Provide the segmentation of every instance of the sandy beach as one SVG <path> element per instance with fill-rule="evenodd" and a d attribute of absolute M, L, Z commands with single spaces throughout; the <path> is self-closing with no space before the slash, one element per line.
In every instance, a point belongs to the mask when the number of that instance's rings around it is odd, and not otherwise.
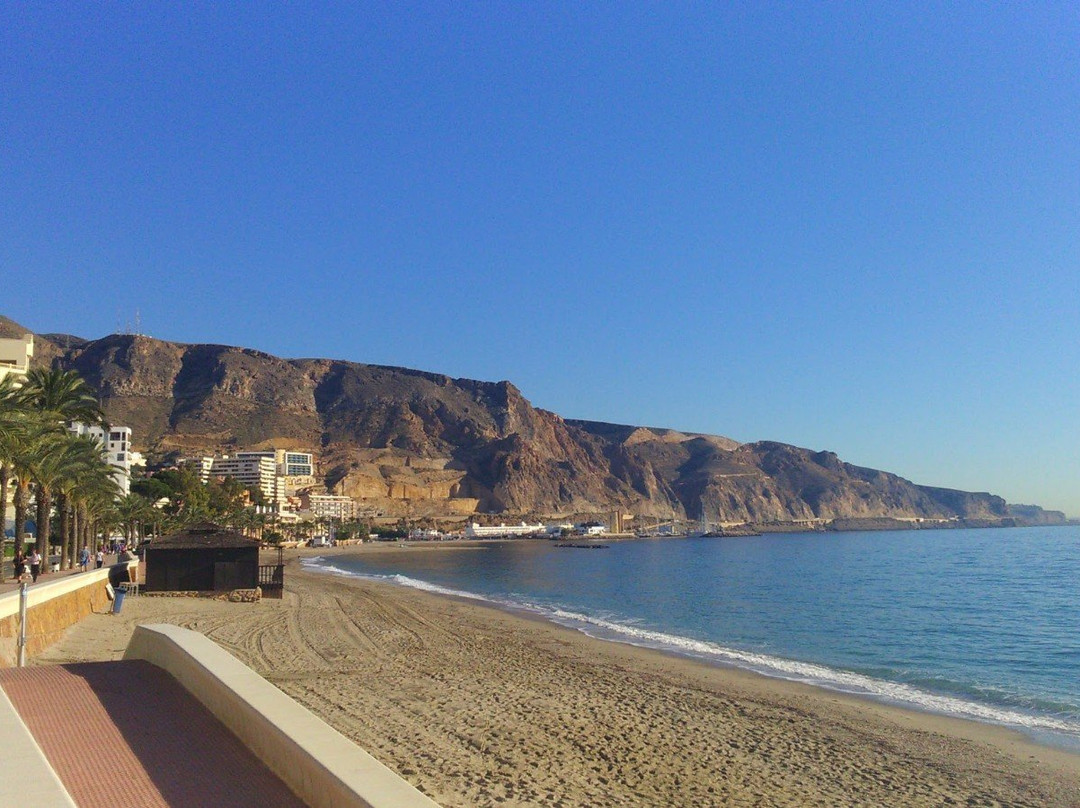
<path fill-rule="evenodd" d="M 825 691 L 586 637 L 574 631 L 474 603 L 376 582 L 351 581 L 301 570 L 294 554 L 287 570 L 285 599 L 246 605 L 198 598 L 128 597 L 119 616 L 91 615 L 31 664 L 118 659 L 136 623 L 176 623 L 204 633 L 444 806 L 905 806 L 928 805 L 1015 806 L 1080 806 L 1080 757 L 1031 743 L 1021 735 L 1001 728 L 898 709 Z M 387 552 L 378 546 L 331 552 Z M 467 552 L 461 548 L 435 548 L 433 552 Z"/>

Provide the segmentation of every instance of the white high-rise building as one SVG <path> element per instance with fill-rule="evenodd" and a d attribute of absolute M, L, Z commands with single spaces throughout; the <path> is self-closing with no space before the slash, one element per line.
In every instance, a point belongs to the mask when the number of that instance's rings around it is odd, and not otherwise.
<path fill-rule="evenodd" d="M 288 508 L 288 498 L 299 489 L 314 486 L 316 482 L 314 475 L 314 456 L 310 453 L 279 449 L 260 451 L 242 451 L 231 455 L 203 456 L 183 458 L 180 463 L 196 472 L 204 484 L 212 477 L 230 477 L 241 483 L 247 488 L 256 488 L 262 493 L 268 504 L 276 509 Z"/>
<path fill-rule="evenodd" d="M 257 453 L 240 453 L 235 456 L 214 457 L 210 471 L 211 476 L 230 477 L 248 487 L 255 487 L 261 492 L 268 503 L 277 504 L 284 500 L 284 483 L 277 473 L 277 467 L 273 457 L 264 456 Z"/>
<path fill-rule="evenodd" d="M 280 449 L 272 450 L 238 452 L 234 457 L 241 458 L 271 458 L 276 465 L 277 475 L 284 480 L 285 494 L 290 495 L 301 489 L 316 485 L 314 457 L 311 453 Z"/>
<path fill-rule="evenodd" d="M 121 489 L 123 495 L 130 493 L 130 484 L 132 460 L 131 436 L 133 431 L 128 427 L 111 426 L 107 431 L 100 426 L 86 425 L 79 422 L 72 422 L 68 429 L 73 434 L 94 438 L 105 449 L 107 462 L 114 468 L 114 478 Z"/>

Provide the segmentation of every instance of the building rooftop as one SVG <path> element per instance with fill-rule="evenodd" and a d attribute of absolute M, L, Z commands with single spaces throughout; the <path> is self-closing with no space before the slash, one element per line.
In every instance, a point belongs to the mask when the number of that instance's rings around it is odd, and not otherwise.
<path fill-rule="evenodd" d="M 191 525 L 181 531 L 156 539 L 148 546 L 148 550 L 165 549 L 225 549 L 251 547 L 257 548 L 259 544 L 258 540 L 252 539 L 226 527 L 209 522 L 205 522 Z"/>

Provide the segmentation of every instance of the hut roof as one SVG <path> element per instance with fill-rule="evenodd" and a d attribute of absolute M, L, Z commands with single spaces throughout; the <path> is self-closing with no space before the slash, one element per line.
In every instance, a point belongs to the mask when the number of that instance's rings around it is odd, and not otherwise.
<path fill-rule="evenodd" d="M 180 531 L 152 541 L 148 546 L 148 550 L 163 549 L 211 549 L 259 547 L 259 542 L 223 526 L 208 522 L 192 524 Z"/>

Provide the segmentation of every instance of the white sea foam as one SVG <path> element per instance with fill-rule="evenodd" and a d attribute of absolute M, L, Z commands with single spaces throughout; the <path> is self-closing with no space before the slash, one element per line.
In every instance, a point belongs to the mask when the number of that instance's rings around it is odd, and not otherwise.
<path fill-rule="evenodd" d="M 502 603 L 472 592 L 444 587 L 425 581 L 398 574 L 390 575 L 367 574 L 343 569 L 327 562 L 323 557 L 309 557 L 301 559 L 301 563 L 307 571 L 320 572 L 359 579 L 385 581 L 438 594 L 446 595 L 488 602 L 500 605 L 514 605 L 509 603 Z"/>
<path fill-rule="evenodd" d="M 1031 729 L 1080 734 L 1080 724 L 1050 716 L 1039 716 L 924 691 L 907 684 L 887 681 L 852 672 L 834 669 L 819 665 L 734 649 L 709 642 L 642 628 L 556 608 L 551 611 L 550 617 L 561 624 L 577 628 L 590 636 L 679 653 L 731 665 L 764 674 L 857 695 L 869 696 L 929 711 L 994 723 L 1014 725 Z"/>
<path fill-rule="evenodd" d="M 516 600 L 492 598 L 473 592 L 458 590 L 399 574 L 389 575 L 365 574 L 339 568 L 317 556 L 301 560 L 307 569 L 356 578 L 385 581 L 429 592 L 480 601 L 506 608 L 533 613 L 598 639 L 613 641 L 670 652 L 753 671 L 761 674 L 822 687 L 846 693 L 877 698 L 888 702 L 946 715 L 1020 727 L 1030 730 L 1065 734 L 1073 738 L 1080 736 L 1080 724 L 1051 716 L 1036 715 L 924 691 L 907 684 L 879 679 L 853 672 L 731 648 L 707 641 L 676 635 L 641 627 L 636 620 L 599 617 L 562 608 Z"/>
<path fill-rule="evenodd" d="M 386 579 L 398 584 L 434 593 L 494 603 L 499 602 L 473 592 L 452 589 L 428 582 L 398 574 L 387 576 Z"/>

